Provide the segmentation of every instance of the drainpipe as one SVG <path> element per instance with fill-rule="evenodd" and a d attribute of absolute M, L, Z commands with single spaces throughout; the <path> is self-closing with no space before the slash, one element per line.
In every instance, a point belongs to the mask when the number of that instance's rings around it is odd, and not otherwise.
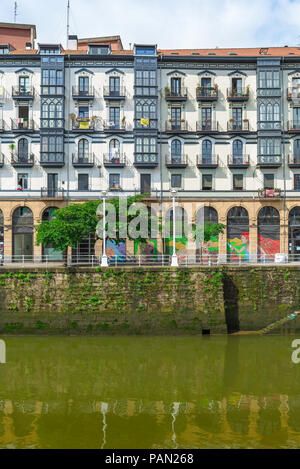
<path fill-rule="evenodd" d="M 69 61 L 68 65 L 69 77 L 68 83 L 69 87 L 68 99 L 69 97 L 68 110 L 68 122 L 67 139 L 68 143 L 67 144 L 67 198 L 66 205 L 70 204 L 69 203 L 69 199 L 70 181 L 69 182 L 70 176 L 70 170 L 69 166 L 70 162 L 70 146 L 69 142 L 70 134 L 70 124 L 69 119 L 70 113 L 71 93 L 71 79 L 70 58 L 70 53 L 68 56 Z"/>
<path fill-rule="evenodd" d="M 285 138 L 284 115 L 284 110 L 285 104 L 284 95 L 285 97 L 284 90 L 284 84 L 283 80 L 284 76 L 283 73 L 283 69 L 284 57 L 282 57 L 281 76 L 281 108 L 282 130 L 282 139 L 281 143 L 282 147 L 283 167 L 284 192 L 283 201 L 283 220 L 284 228 L 283 235 L 285 240 L 286 238 L 287 233 L 286 226 L 287 222 L 286 217 L 287 213 L 286 200 L 286 165 L 285 142 Z"/>
<path fill-rule="evenodd" d="M 163 222 L 162 216 L 163 217 L 162 205 L 163 201 L 163 169 L 162 164 L 163 166 L 162 149 L 162 133 L 161 129 L 162 123 L 162 101 L 161 90 L 160 93 L 160 107 L 159 132 L 160 146 L 159 144 L 160 152 L 160 213 L 160 217 Z M 160 86 L 162 86 L 162 67 L 160 67 Z M 165 241 L 163 237 L 162 238 L 163 255 L 165 252 Z M 162 63 L 162 55 L 160 55 L 160 60 Z"/>

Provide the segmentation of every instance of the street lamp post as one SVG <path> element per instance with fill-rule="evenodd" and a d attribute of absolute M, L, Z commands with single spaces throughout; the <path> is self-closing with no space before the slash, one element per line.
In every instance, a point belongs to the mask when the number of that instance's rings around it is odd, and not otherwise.
<path fill-rule="evenodd" d="M 103 253 L 101 261 L 101 267 L 108 267 L 108 262 L 106 254 L 106 207 L 105 200 L 106 202 L 107 191 L 105 190 L 102 191 L 103 201 Z"/>
<path fill-rule="evenodd" d="M 176 220 L 175 203 L 175 199 L 177 192 L 175 189 L 172 189 L 171 192 L 172 196 L 173 212 L 173 252 L 171 264 L 172 267 L 178 267 L 178 258 L 176 252 Z"/>

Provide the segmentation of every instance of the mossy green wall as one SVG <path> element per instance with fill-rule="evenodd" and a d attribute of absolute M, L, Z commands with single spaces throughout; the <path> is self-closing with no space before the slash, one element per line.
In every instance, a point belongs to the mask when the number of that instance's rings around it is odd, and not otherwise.
<path fill-rule="evenodd" d="M 0 272 L 0 333 L 29 333 L 122 333 L 129 334 L 164 333 L 168 334 L 185 333 L 201 333 L 202 328 L 210 328 L 213 333 L 223 333 L 241 330 L 258 330 L 300 308 L 300 268 L 288 266 L 263 266 L 259 267 L 243 266 L 239 267 L 224 266 L 215 268 L 203 267 L 194 267 L 186 269 L 156 268 L 80 269 L 67 269 L 59 268 L 46 271 L 39 269 L 16 269 L 12 271 L 2 268 Z M 285 327 L 300 328 L 299 319 Z"/>

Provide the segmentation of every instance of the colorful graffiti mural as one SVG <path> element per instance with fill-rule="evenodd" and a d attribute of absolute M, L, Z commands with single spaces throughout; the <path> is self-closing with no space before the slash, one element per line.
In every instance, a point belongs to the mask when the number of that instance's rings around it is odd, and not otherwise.
<path fill-rule="evenodd" d="M 110 240 L 109 238 L 106 242 L 106 254 L 108 258 L 112 261 L 116 261 L 114 260 L 120 261 L 125 260 L 123 256 L 126 256 L 126 242 L 121 240 L 118 244 L 115 240 Z"/>
<path fill-rule="evenodd" d="M 142 242 L 139 240 L 135 240 L 134 245 L 134 254 L 136 255 L 151 256 L 156 256 L 158 252 L 157 241 L 157 239 L 149 239 L 145 241 L 147 242 Z"/>
<path fill-rule="evenodd" d="M 227 238 L 227 252 L 229 255 L 231 261 L 237 261 L 242 260 L 248 262 L 250 258 L 249 247 L 249 232 L 243 232 L 239 234 L 236 229 L 235 238 Z"/>
<path fill-rule="evenodd" d="M 209 259 L 213 260 L 218 257 L 219 249 L 219 238 L 217 237 L 211 237 L 209 241 L 203 243 L 202 248 L 197 250 L 197 254 L 202 256 L 202 260 L 205 262 L 206 256 L 208 261 Z"/>
<path fill-rule="evenodd" d="M 280 253 L 280 239 L 273 239 L 270 237 L 270 233 L 266 233 L 264 237 L 262 234 L 258 234 L 258 239 L 257 243 L 258 251 L 258 257 L 260 261 L 273 261 L 276 253 Z M 278 235 L 277 238 L 279 237 Z"/>
<path fill-rule="evenodd" d="M 175 242 L 177 255 L 181 258 L 183 258 L 188 255 L 188 238 L 186 237 L 182 237 L 180 238 L 175 238 Z M 171 256 L 173 253 L 173 238 L 166 238 L 165 241 L 165 254 Z"/>

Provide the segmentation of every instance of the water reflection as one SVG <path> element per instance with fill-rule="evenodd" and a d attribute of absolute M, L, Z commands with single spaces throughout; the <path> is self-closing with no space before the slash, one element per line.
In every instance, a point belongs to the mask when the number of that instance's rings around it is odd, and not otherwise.
<path fill-rule="evenodd" d="M 290 355 L 292 338 L 284 337 L 213 337 L 204 340 L 199 337 L 163 338 L 24 338 L 7 338 L 9 355 L 7 365 L 0 368 L 0 448 L 232 448 L 247 448 L 300 447 L 300 367 L 291 363 Z"/>

